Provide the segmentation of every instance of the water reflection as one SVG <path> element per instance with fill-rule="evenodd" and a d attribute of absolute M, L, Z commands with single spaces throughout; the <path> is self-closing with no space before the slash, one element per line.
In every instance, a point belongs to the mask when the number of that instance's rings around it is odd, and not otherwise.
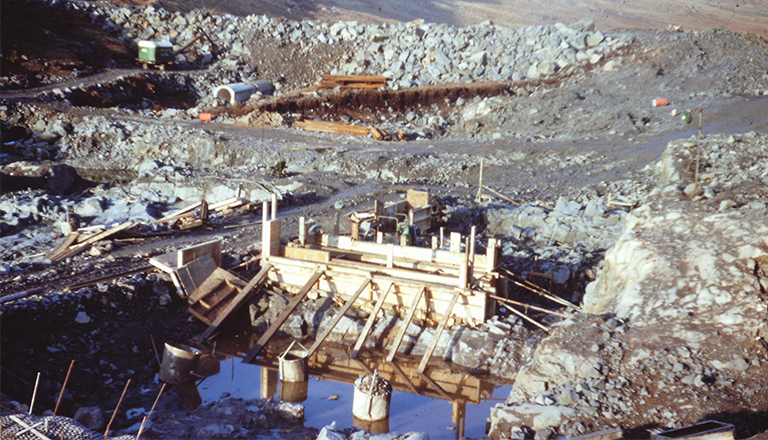
<path fill-rule="evenodd" d="M 308 361 L 309 381 L 295 382 L 279 381 L 279 356 L 291 342 L 274 340 L 270 345 L 274 352 L 263 352 L 261 357 L 252 362 L 260 367 L 258 372 L 250 365 L 240 363 L 239 358 L 248 348 L 227 347 L 229 354 L 223 355 L 221 346 L 217 356 L 206 359 L 226 359 L 232 362 L 232 384 L 236 383 L 238 390 L 232 393 L 233 397 L 270 399 L 279 398 L 282 402 L 305 403 L 307 421 L 329 418 L 342 422 L 341 418 L 348 417 L 356 427 L 375 433 L 388 433 L 391 427 L 398 430 L 406 429 L 426 431 L 426 427 L 437 429 L 435 425 L 442 425 L 439 429 L 454 429 L 456 439 L 464 437 L 467 417 L 467 404 L 480 405 L 490 399 L 499 385 L 470 374 L 432 367 L 421 375 L 416 372 L 420 358 L 397 357 L 393 363 L 386 362 L 383 358 L 366 353 L 366 357 L 351 359 L 347 351 L 348 347 L 328 348 L 316 352 Z M 361 375 L 371 374 L 377 368 L 379 375 L 390 382 L 395 392 L 390 420 L 371 422 L 353 419 L 351 408 L 353 382 Z M 451 419 L 455 427 L 446 427 L 440 417 L 431 408 L 430 398 L 451 403 Z M 486 408 L 477 408 L 473 418 L 473 435 L 478 436 L 478 425 L 488 417 L 490 411 Z M 221 395 L 221 390 L 214 383 L 206 382 L 206 387 L 213 387 L 213 399 Z M 336 404 L 324 399 L 334 393 L 339 394 L 341 402 Z M 349 402 L 348 415 L 342 417 L 338 411 Z M 397 392 L 419 397 L 409 399 Z M 421 419 L 406 419 L 418 413 Z M 236 364 L 239 377 L 235 377 Z M 314 412 L 326 413 L 320 416 Z M 210 365 L 211 371 L 217 369 Z M 335 388 L 329 381 L 336 383 Z M 480 420 L 478 414 L 484 414 Z"/>

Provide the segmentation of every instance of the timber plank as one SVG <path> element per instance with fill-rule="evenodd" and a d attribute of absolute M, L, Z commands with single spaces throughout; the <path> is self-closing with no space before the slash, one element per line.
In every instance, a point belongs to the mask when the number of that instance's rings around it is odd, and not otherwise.
<path fill-rule="evenodd" d="M 441 334 L 445 327 L 461 294 L 461 290 L 457 289 L 452 298 L 438 326 L 428 349 L 425 353 L 417 370 L 418 375 L 424 373 L 428 364 L 430 358 L 435 349 L 441 335 Z"/>
<path fill-rule="evenodd" d="M 60 254 L 70 247 L 78 238 L 80 234 L 76 232 L 72 232 L 65 237 L 52 249 L 46 253 L 45 257 L 49 259 L 53 259 Z"/>
<path fill-rule="evenodd" d="M 268 273 L 272 268 L 272 264 L 266 263 L 257 274 L 215 319 L 201 336 L 201 339 L 208 339 L 214 333 L 224 320 L 225 320 L 234 312 L 241 307 L 244 303 L 250 299 L 267 278 Z"/>
<path fill-rule="evenodd" d="M 218 239 L 183 248 L 177 251 L 177 264 L 179 268 L 197 259 L 206 254 L 211 254 L 217 266 L 221 266 L 221 248 L 222 240 Z"/>
<path fill-rule="evenodd" d="M 316 270 L 297 295 L 292 299 L 284 310 L 270 327 L 257 342 L 255 346 L 246 354 L 242 362 L 249 363 L 254 359 L 279 329 L 295 309 L 308 294 L 316 283 L 325 272 L 324 268 L 317 268 Z"/>
<path fill-rule="evenodd" d="M 355 359 L 365 341 L 366 338 L 376 320 L 376 317 L 384 304 L 388 294 L 392 289 L 395 283 L 389 283 L 379 298 L 362 331 L 358 338 L 351 354 L 351 359 Z"/>
<path fill-rule="evenodd" d="M 298 121 L 293 124 L 298 127 L 308 131 L 323 132 L 335 134 L 353 135 L 366 137 L 369 133 L 368 127 L 356 126 L 340 122 L 306 120 L 304 121 Z"/>
<path fill-rule="evenodd" d="M 201 206 L 201 201 L 181 209 L 168 214 L 162 218 L 155 221 L 155 223 L 163 223 L 179 219 L 186 216 L 193 215 L 194 210 Z"/>
<path fill-rule="evenodd" d="M 426 290 L 426 286 L 423 286 L 420 290 L 418 294 L 414 296 L 414 300 L 410 307 L 402 328 L 399 333 L 394 342 L 390 352 L 386 359 L 387 362 L 392 362 L 403 339 L 407 331 L 407 329 L 412 319 L 420 301 L 422 297 Z"/>
<path fill-rule="evenodd" d="M 156 267 L 164 272 L 171 274 L 175 274 L 176 270 L 178 266 L 177 261 L 177 251 L 173 251 L 166 254 L 158 256 L 153 257 L 149 259 L 150 264 Z"/>
<path fill-rule="evenodd" d="M 311 357 L 324 341 L 341 319 L 351 307 L 365 289 L 371 282 L 373 280 L 369 275 L 360 285 L 354 294 L 338 312 L 334 317 L 328 326 L 321 335 L 317 337 L 314 343 L 308 351 L 307 357 Z"/>
<path fill-rule="evenodd" d="M 135 224 L 131 219 L 112 228 L 97 234 L 90 238 L 75 246 L 71 247 L 66 251 L 53 258 L 52 261 L 57 261 L 77 255 L 93 244 L 117 233 L 130 228 Z"/>

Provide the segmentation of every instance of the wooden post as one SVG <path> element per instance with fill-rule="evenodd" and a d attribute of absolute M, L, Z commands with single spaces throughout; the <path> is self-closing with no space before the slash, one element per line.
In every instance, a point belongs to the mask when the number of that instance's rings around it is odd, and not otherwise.
<path fill-rule="evenodd" d="M 302 246 L 306 245 L 306 241 L 308 230 L 307 232 L 306 220 L 304 216 L 299 217 L 299 241 Z"/>
<path fill-rule="evenodd" d="M 435 349 L 440 337 L 442 333 L 462 292 L 461 290 L 456 290 L 449 303 L 432 339 L 430 345 L 424 355 L 417 371 L 418 374 L 423 374 L 426 369 L 430 358 Z"/>
<path fill-rule="evenodd" d="M 387 362 L 392 362 L 403 339 L 406 333 L 408 327 L 414 315 L 420 301 L 422 297 L 426 290 L 426 286 L 423 286 L 415 296 L 401 330 L 395 340 L 389 354 L 386 359 Z"/>
<path fill-rule="evenodd" d="M 461 254 L 463 258 L 462 259 L 462 263 L 460 268 L 459 277 L 459 283 L 458 287 L 461 289 L 465 289 L 468 288 L 469 280 L 469 249 L 468 251 L 469 241 L 468 243 L 469 238 L 467 238 L 467 251 Z"/>
<path fill-rule="evenodd" d="M 470 236 L 469 247 L 467 248 L 470 255 L 469 257 L 470 263 L 474 263 L 476 240 L 476 226 L 473 225 L 471 228 L 471 232 Z"/>
<path fill-rule="evenodd" d="M 494 238 L 489 238 L 487 247 L 486 258 L 487 263 L 486 270 L 487 273 L 491 273 L 496 267 L 498 263 L 497 259 L 498 255 L 498 245 L 499 241 Z"/>
<path fill-rule="evenodd" d="M 475 201 L 479 203 L 482 199 L 483 178 L 484 162 L 484 158 L 481 158 L 479 174 L 479 184 L 477 193 Z"/>
<path fill-rule="evenodd" d="M 263 201 L 262 206 L 263 215 L 262 216 L 262 222 L 265 223 L 268 221 L 268 214 L 269 206 L 269 202 L 265 201 Z"/>
<path fill-rule="evenodd" d="M 272 194 L 272 201 L 271 214 L 271 218 L 272 220 L 276 220 L 277 214 L 277 204 L 278 206 L 277 200 L 277 196 L 276 194 Z"/>
<path fill-rule="evenodd" d="M 351 232 L 351 236 L 352 240 L 358 241 L 359 239 L 359 235 L 360 225 L 358 222 L 354 221 L 352 223 Z"/>
<path fill-rule="evenodd" d="M 440 238 L 439 245 L 440 249 L 443 249 L 444 247 L 444 228 L 442 227 L 440 227 Z"/>
<path fill-rule="evenodd" d="M 385 302 L 386 297 L 394 285 L 393 283 L 389 283 L 379 298 L 363 329 L 357 340 L 351 355 L 352 360 L 356 357 L 373 325 L 376 319 L 377 314 L 378 314 Z"/>
<path fill-rule="evenodd" d="M 451 232 L 450 235 L 450 252 L 452 252 L 456 253 L 461 252 L 461 234 L 458 232 Z"/>
<path fill-rule="evenodd" d="M 325 272 L 323 268 L 318 267 L 311 277 L 305 284 L 300 291 L 289 303 L 284 310 L 276 319 L 267 331 L 261 337 L 253 348 L 247 353 L 243 359 L 242 363 L 250 363 L 259 353 L 279 329 L 282 325 L 301 302 L 308 294 L 319 279 Z"/>
<path fill-rule="evenodd" d="M 337 211 L 334 215 L 333 231 L 332 235 L 337 236 L 339 236 L 340 230 L 340 224 L 339 226 L 340 220 L 340 216 L 338 212 Z"/>
<path fill-rule="evenodd" d="M 394 244 L 390 244 L 388 248 L 387 261 L 387 267 L 390 268 L 394 267 L 394 260 L 395 246 Z"/>
<path fill-rule="evenodd" d="M 434 236 L 432 236 L 431 239 L 431 249 L 433 250 L 437 250 L 439 245 L 438 237 Z"/>
<path fill-rule="evenodd" d="M 381 244 L 383 244 L 383 232 L 379 231 L 377 231 L 376 236 L 376 243 Z"/>
<path fill-rule="evenodd" d="M 314 354 L 341 319 L 366 288 L 372 281 L 370 274 L 359 286 L 354 294 L 347 302 L 337 313 L 322 334 L 316 338 L 315 342 L 308 351 L 307 358 L 309 358 Z"/>
<path fill-rule="evenodd" d="M 280 220 L 271 220 L 263 223 L 262 226 L 262 257 L 279 256 L 280 252 Z"/>

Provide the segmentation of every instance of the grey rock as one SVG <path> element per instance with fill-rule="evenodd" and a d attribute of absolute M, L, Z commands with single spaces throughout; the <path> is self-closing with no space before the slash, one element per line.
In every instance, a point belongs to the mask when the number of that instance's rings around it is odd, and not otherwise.
<path fill-rule="evenodd" d="M 104 414 L 100 407 L 80 407 L 75 413 L 73 418 L 78 422 L 87 428 L 93 431 L 101 430 L 104 426 Z"/>

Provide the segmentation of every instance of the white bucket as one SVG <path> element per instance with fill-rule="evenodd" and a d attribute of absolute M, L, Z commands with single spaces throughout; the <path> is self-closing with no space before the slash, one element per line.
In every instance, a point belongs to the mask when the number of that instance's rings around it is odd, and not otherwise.
<path fill-rule="evenodd" d="M 353 416 L 358 419 L 365 421 L 377 421 L 389 418 L 389 413 L 392 390 L 390 383 L 377 375 L 377 371 L 372 377 L 368 376 L 361 376 L 355 383 L 353 402 Z M 372 382 L 375 386 L 369 386 Z"/>

